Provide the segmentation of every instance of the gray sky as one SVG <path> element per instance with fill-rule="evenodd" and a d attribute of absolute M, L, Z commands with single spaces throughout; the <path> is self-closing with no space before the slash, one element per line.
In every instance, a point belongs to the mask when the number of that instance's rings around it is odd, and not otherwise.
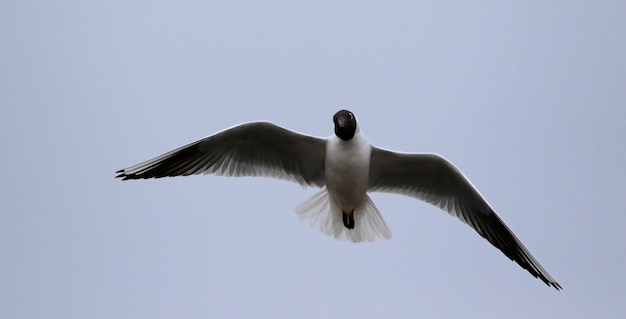
<path fill-rule="evenodd" d="M 0 318 L 416 318 L 614 318 L 626 311 L 623 298 L 626 294 L 626 164 L 626 5 L 624 1 L 569 2 L 534 1 L 502 2 L 330 1 L 179 1 L 168 3 L 149 1 L 5 1 L 0 4 L 0 141 L 2 170 L 0 212 Z M 460 167 L 515 233 L 565 289 L 559 293 L 528 274 L 465 225 L 432 206 L 399 195 L 373 194 L 374 200 L 395 236 L 389 241 L 357 245 L 333 240 L 299 220 L 292 209 L 315 191 L 281 180 L 206 176 L 125 182 L 114 179 L 114 171 L 160 154 L 230 126 L 251 120 L 266 120 L 314 136 L 332 135 L 332 115 L 343 107 L 356 113 L 364 133 L 374 145 L 400 151 L 440 153 Z"/>

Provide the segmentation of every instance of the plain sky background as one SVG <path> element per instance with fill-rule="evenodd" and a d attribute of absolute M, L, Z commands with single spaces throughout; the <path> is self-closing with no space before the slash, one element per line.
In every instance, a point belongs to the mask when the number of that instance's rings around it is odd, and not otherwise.
<path fill-rule="evenodd" d="M 0 6 L 0 139 L 2 177 L 0 184 L 0 318 L 615 318 L 626 313 L 626 1 L 85 1 L 1 1 Z M 332 135 L 332 115 L 341 108 L 352 109 L 371 143 L 402 152 L 438 152 L 460 167 L 527 247 L 564 288 L 560 293 L 532 277 L 465 225 L 431 205 L 397 195 L 372 195 L 394 235 L 390 241 L 361 244 L 339 242 L 318 232 L 293 214 L 293 208 L 316 191 L 280 180 L 207 176 L 121 182 L 113 172 L 244 121 L 265 120 L 314 136 Z"/>

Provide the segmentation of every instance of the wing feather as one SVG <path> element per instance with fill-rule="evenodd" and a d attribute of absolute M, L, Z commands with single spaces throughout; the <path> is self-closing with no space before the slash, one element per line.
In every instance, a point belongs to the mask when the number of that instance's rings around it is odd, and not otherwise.
<path fill-rule="evenodd" d="M 394 152 L 373 147 L 371 157 L 369 190 L 397 193 L 417 198 L 439 207 L 467 224 L 474 229 L 484 238 L 527 271 L 547 284 L 559 290 L 561 286 L 557 283 L 499 217 L 477 190 L 458 168 L 441 156 L 436 154 L 407 154 Z"/>
<path fill-rule="evenodd" d="M 253 122 L 235 126 L 146 161 L 118 171 L 116 177 L 124 180 L 157 178 L 198 174 L 212 174 L 230 176 L 264 176 L 290 180 L 305 185 L 314 186 L 324 186 L 325 139 L 305 135 L 288 130 L 268 122 Z"/>

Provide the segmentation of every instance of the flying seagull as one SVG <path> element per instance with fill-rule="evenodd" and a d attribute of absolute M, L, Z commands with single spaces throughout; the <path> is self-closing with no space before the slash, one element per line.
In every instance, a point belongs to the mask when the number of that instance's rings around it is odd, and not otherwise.
<path fill-rule="evenodd" d="M 253 122 L 237 125 L 149 160 L 118 171 L 116 177 L 124 180 L 184 176 L 196 174 L 212 174 L 228 176 L 265 176 L 293 181 L 305 186 L 316 186 L 322 189 L 297 207 L 295 212 L 303 219 L 309 219 L 312 226 L 338 239 L 359 242 L 391 238 L 391 233 L 377 208 L 367 193 L 374 191 L 397 193 L 417 198 L 439 207 L 467 224 L 512 260 L 548 285 L 560 290 L 560 286 L 504 223 L 463 173 L 443 157 L 437 154 L 414 154 L 394 152 L 371 145 L 360 131 L 355 115 L 347 110 L 340 110 L 333 116 L 334 134 L 326 139 L 301 134 L 267 122 Z"/>

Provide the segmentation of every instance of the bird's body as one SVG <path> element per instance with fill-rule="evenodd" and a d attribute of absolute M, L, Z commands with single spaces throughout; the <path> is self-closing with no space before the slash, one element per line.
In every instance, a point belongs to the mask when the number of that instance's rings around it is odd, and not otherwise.
<path fill-rule="evenodd" d="M 325 178 L 326 188 L 341 210 L 346 214 L 351 215 L 353 210 L 362 203 L 365 198 L 368 189 L 369 177 L 369 169 L 371 148 L 369 144 L 360 133 L 350 140 L 345 141 L 335 137 L 328 138 L 325 165 Z"/>
<path fill-rule="evenodd" d="M 390 238 L 391 234 L 380 213 L 367 193 L 373 191 L 381 191 L 403 194 L 423 200 L 444 209 L 470 226 L 508 257 L 550 286 L 561 289 L 560 285 L 550 276 L 502 221 L 467 178 L 451 163 L 437 154 L 411 154 L 394 152 L 378 148 L 370 144 L 361 132 L 354 115 L 350 111 L 342 110 L 334 115 L 335 135 L 325 139 L 309 136 L 288 130 L 267 122 L 255 122 L 238 125 L 152 159 L 119 171 L 117 177 L 127 180 L 198 174 L 213 174 L 231 176 L 265 176 L 291 180 L 306 186 L 318 186 L 320 190 L 296 208 L 296 213 L 321 231 L 336 238 L 356 242 Z"/>

